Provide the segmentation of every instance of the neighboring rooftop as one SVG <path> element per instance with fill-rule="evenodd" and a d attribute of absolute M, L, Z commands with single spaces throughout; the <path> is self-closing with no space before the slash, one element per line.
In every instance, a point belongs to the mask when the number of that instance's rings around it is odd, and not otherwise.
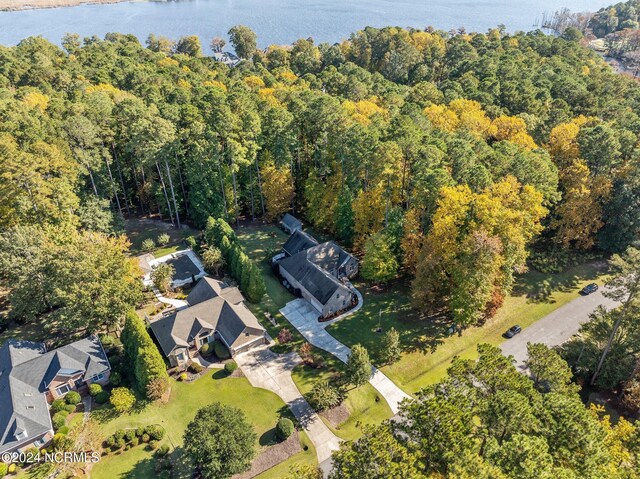
<path fill-rule="evenodd" d="M 314 297 L 323 305 L 330 299 L 335 291 L 343 285 L 334 277 L 321 268 L 317 266 L 307 259 L 307 251 L 302 251 L 294 255 L 287 257 L 280 261 L 280 266 L 283 268 L 293 277 Z"/>
<path fill-rule="evenodd" d="M 85 380 L 110 368 L 106 355 L 98 338 L 92 336 L 54 350 L 46 352 L 45 344 L 12 339 L 5 342 L 0 349 L 0 415 L 0 452 L 6 451 L 18 445 L 27 438 L 34 438 L 46 433 L 52 429 L 47 401 L 44 394 L 48 386 L 56 375 L 74 375 L 81 372 Z"/>
<path fill-rule="evenodd" d="M 168 356 L 177 347 L 188 347 L 190 342 L 203 331 L 216 331 L 230 347 L 235 348 L 258 337 L 264 336 L 265 330 L 258 322 L 254 315 L 247 309 L 243 302 L 244 299 L 237 287 L 230 287 L 223 283 L 211 278 L 205 277 L 200 280 L 187 297 L 188 307 L 168 315 L 156 321 L 152 322 L 150 326 L 156 337 L 164 353 Z"/>
<path fill-rule="evenodd" d="M 296 231 L 302 229 L 302 225 L 301 221 L 296 218 L 292 215 L 287 212 L 283 217 L 280 223 L 281 223 L 285 230 L 287 230 L 290 234 Z"/>
<path fill-rule="evenodd" d="M 319 244 L 312 236 L 301 230 L 297 230 L 288 238 L 283 247 L 283 251 L 289 255 L 289 256 L 293 256 L 300 252 L 308 249 Z"/>

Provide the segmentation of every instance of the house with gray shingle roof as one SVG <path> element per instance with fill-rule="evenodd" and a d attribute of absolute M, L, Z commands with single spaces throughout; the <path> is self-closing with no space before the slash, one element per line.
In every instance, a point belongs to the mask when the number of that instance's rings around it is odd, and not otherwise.
<path fill-rule="evenodd" d="M 288 213 L 286 213 L 281 220 L 280 224 L 283 230 L 289 234 L 293 234 L 295 231 L 302 230 L 302 225 L 301 221 L 292 215 Z"/>
<path fill-rule="evenodd" d="M 48 352 L 43 343 L 11 339 L 5 342 L 0 349 L 0 452 L 24 451 L 30 448 L 43 446 L 52 439 L 53 433 L 48 404 L 72 391 L 86 392 L 88 385 L 92 383 L 106 384 L 111 370 L 109 362 L 99 339 L 95 335 Z"/>
<path fill-rule="evenodd" d="M 347 287 L 343 281 L 356 275 L 358 271 L 358 260 L 331 241 L 320 244 L 310 235 L 304 231 L 298 230 L 293 233 L 284 244 L 283 249 L 284 259 L 278 258 L 278 272 L 291 286 L 301 296 L 314 306 L 323 318 L 329 317 L 352 306 L 354 298 L 353 292 Z"/>
<path fill-rule="evenodd" d="M 151 323 L 150 326 L 163 352 L 172 366 L 186 366 L 191 358 L 195 356 L 203 345 L 218 339 L 226 345 L 232 355 L 245 351 L 253 346 L 266 343 L 266 330 L 260 325 L 255 317 L 244 304 L 244 299 L 237 287 L 230 287 L 224 283 L 205 276 L 196 285 L 186 298 L 188 307 L 171 313 Z"/>

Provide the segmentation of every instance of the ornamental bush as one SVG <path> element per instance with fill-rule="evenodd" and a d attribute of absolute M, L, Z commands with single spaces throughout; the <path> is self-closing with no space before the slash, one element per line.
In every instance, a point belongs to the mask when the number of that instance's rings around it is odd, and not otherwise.
<path fill-rule="evenodd" d="M 121 375 L 117 371 L 113 371 L 110 375 L 109 377 L 109 381 L 112 386 L 116 387 L 120 385 L 122 381 L 122 379 Z"/>
<path fill-rule="evenodd" d="M 75 412 L 76 408 L 76 405 L 70 404 L 66 404 L 63 410 L 69 413 L 71 413 Z"/>
<path fill-rule="evenodd" d="M 200 349 L 200 353 L 205 356 L 211 354 L 212 350 L 212 346 L 211 343 L 204 343 Z"/>
<path fill-rule="evenodd" d="M 51 407 L 51 411 L 55 413 L 64 410 L 66 405 L 67 405 L 64 399 L 57 399 L 52 402 Z"/>
<path fill-rule="evenodd" d="M 8 464 L 4 463 L 5 462 L 0 462 L 0 478 L 1 478 L 7 475 L 8 471 Z"/>
<path fill-rule="evenodd" d="M 66 419 L 69 414 L 67 411 L 60 411 L 56 413 L 55 413 L 52 418 L 52 423 L 54 430 L 58 431 L 57 430 L 65 425 L 66 421 Z"/>
<path fill-rule="evenodd" d="M 128 388 L 121 387 L 113 389 L 109 400 L 111 404 L 117 412 L 122 413 L 127 412 L 131 410 L 135 404 L 136 400 L 135 396 Z"/>
<path fill-rule="evenodd" d="M 145 433 L 149 435 L 152 440 L 162 440 L 165 434 L 165 431 L 161 426 L 157 425 L 149 425 L 145 427 Z"/>
<path fill-rule="evenodd" d="M 57 432 L 59 434 L 65 435 L 68 434 L 69 430 L 69 427 L 65 425 L 65 426 L 60 427 Z"/>
<path fill-rule="evenodd" d="M 143 239 L 141 246 L 143 250 L 148 251 L 153 250 L 155 247 L 155 243 L 152 238 L 148 238 L 144 240 Z"/>
<path fill-rule="evenodd" d="M 238 367 L 236 362 L 234 361 L 230 361 L 225 364 L 224 369 L 227 374 L 231 375 L 237 368 Z"/>
<path fill-rule="evenodd" d="M 201 373 L 204 369 L 199 363 L 194 362 L 189 365 L 189 369 L 192 373 L 197 374 Z"/>
<path fill-rule="evenodd" d="M 163 234 L 158 235 L 157 240 L 157 244 L 163 246 L 164 246 L 168 244 L 170 240 L 170 236 L 166 233 L 161 233 Z"/>
<path fill-rule="evenodd" d="M 276 426 L 276 436 L 281 440 L 285 440 L 290 437 L 294 433 L 295 427 L 293 423 L 290 419 L 286 418 L 280 418 Z"/>
<path fill-rule="evenodd" d="M 110 395 L 108 391 L 103 390 L 95 396 L 95 402 L 99 404 L 103 404 L 109 401 Z"/>
<path fill-rule="evenodd" d="M 311 407 L 317 411 L 322 411 L 337 406 L 342 402 L 343 398 L 342 392 L 325 381 L 316 384 L 305 396 Z"/>
<path fill-rule="evenodd" d="M 81 397 L 79 393 L 75 391 L 70 391 L 65 397 L 65 402 L 70 405 L 76 405 L 80 403 L 81 401 Z"/>
<path fill-rule="evenodd" d="M 225 345 L 220 341 L 216 340 L 214 343 L 214 350 L 217 357 L 222 360 L 229 359 L 231 356 L 229 351 Z"/>
<path fill-rule="evenodd" d="M 90 395 L 90 396 L 94 397 L 98 394 L 103 391 L 103 389 L 101 385 L 96 383 L 93 383 L 88 386 L 88 391 Z"/>

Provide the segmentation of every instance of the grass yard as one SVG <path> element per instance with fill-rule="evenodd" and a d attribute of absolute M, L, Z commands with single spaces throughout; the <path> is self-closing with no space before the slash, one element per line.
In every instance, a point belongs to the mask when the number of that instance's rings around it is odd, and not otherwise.
<path fill-rule="evenodd" d="M 137 255 L 143 253 L 142 246 L 142 242 L 146 239 L 152 239 L 157 245 L 157 239 L 159 235 L 165 233 L 170 236 L 170 242 L 165 246 L 159 247 L 152 252 L 154 256 L 158 257 L 183 249 L 182 242 L 188 236 L 197 236 L 200 232 L 188 227 L 184 227 L 178 231 L 171 223 L 162 221 L 158 219 L 142 218 L 132 218 L 125 220 L 125 231 L 131 243 L 130 251 L 132 255 Z"/>
<path fill-rule="evenodd" d="M 248 224 L 236 230 L 239 239 L 249 257 L 258 263 L 263 271 L 267 293 L 263 301 L 257 305 L 246 303 L 249 307 L 268 330 L 270 335 L 275 338 L 282 327 L 286 327 L 293 333 L 293 341 L 285 345 L 278 345 L 273 348 L 276 352 L 283 352 L 296 348 L 304 342 L 303 338 L 278 311 L 288 302 L 295 298 L 279 282 L 268 263 L 270 257 L 280 251 L 289 236 L 274 225 Z M 368 384 L 350 392 L 345 403 L 351 414 L 349 419 L 339 426 L 339 429 L 332 428 L 337 435 L 345 439 L 354 439 L 360 436 L 362 424 L 378 423 L 392 415 L 391 410 L 383 399 L 379 398 L 374 388 Z M 316 348 L 315 353 L 323 355 L 325 362 L 325 367 L 321 369 L 314 369 L 304 366 L 298 366 L 293 373 L 294 382 L 303 394 L 309 391 L 315 382 L 328 379 L 342 368 L 342 363 L 333 356 Z M 274 327 L 263 315 L 267 311 L 279 322 L 279 327 Z"/>
<path fill-rule="evenodd" d="M 421 388 L 436 382 L 444 376 L 453 357 L 473 358 L 477 357 L 476 346 L 480 343 L 500 344 L 503 340 L 502 333 L 514 324 L 528 326 L 577 297 L 577 292 L 586 284 L 599 278 L 601 284 L 605 266 L 600 263 L 590 263 L 570 268 L 561 274 L 544 274 L 533 270 L 517 278 L 513 293 L 508 297 L 497 315 L 482 326 L 468 328 L 462 334 L 449 337 L 446 332 L 451 324 L 442 319 L 421 318 L 409 307 L 409 287 L 405 284 L 397 284 L 380 294 L 362 283 L 355 284 L 364 295 L 364 306 L 359 312 L 329 327 L 328 331 L 339 340 L 350 346 L 360 343 L 367 347 L 375 362 L 382 335 L 374 332 L 380 323 L 384 332 L 394 326 L 400 334 L 404 352 L 401 360 L 392 365 L 382 366 L 382 371 L 407 393 L 412 394 Z"/>
<path fill-rule="evenodd" d="M 288 459 L 256 476 L 255 479 L 281 479 L 289 475 L 291 467 L 301 465 L 317 465 L 317 458 L 316 451 L 312 443 L 304 431 L 299 431 L 300 439 L 303 446 L 306 450 L 292 456 Z"/>
<path fill-rule="evenodd" d="M 167 433 L 162 442 L 176 449 L 175 454 L 180 456 L 184 430 L 200 408 L 216 401 L 237 407 L 244 411 L 255 430 L 258 437 L 258 445 L 263 446 L 270 443 L 274 437 L 276 423 L 281 414 L 290 414 L 284 402 L 275 394 L 260 388 L 253 388 L 246 378 L 228 378 L 219 372 L 211 372 L 191 383 L 172 382 L 172 391 L 170 401 L 166 404 L 151 404 L 140 411 L 110 418 L 111 408 L 93 411 L 92 416 L 101 423 L 101 433 L 106 438 L 120 428 L 132 428 L 153 424 L 161 424 Z M 155 478 L 153 453 L 140 445 L 118 455 L 111 454 L 103 457 L 92 469 L 91 474 L 92 479 L 130 478 Z M 191 470 L 186 464 L 177 471 L 179 477 L 190 477 Z"/>
<path fill-rule="evenodd" d="M 362 435 L 362 427 L 369 424 L 378 424 L 392 416 L 392 412 L 387 403 L 369 383 L 358 388 L 349 390 L 344 403 L 350 414 L 349 419 L 335 427 L 327 420 L 321 416 L 323 420 L 336 435 L 345 440 L 354 440 Z M 332 355 L 317 348 L 313 348 L 314 353 L 322 356 L 325 361 L 325 366 L 319 370 L 303 365 L 297 366 L 291 375 L 299 390 L 304 394 L 310 391 L 318 381 L 331 381 L 337 373 L 343 369 L 343 363 Z"/>
<path fill-rule="evenodd" d="M 282 286 L 269 265 L 269 259 L 281 249 L 288 235 L 274 225 L 249 224 L 240 226 L 236 231 L 239 240 L 250 259 L 257 263 L 263 273 L 267 293 L 259 304 L 246 303 L 247 305 L 273 338 L 277 337 L 278 332 L 285 325 L 293 334 L 294 339 L 289 345 L 275 347 L 276 352 L 286 352 L 303 343 L 302 336 L 287 321 L 278 311 L 295 297 Z M 278 322 L 279 326 L 275 326 L 265 317 L 265 313 L 269 313 Z"/>

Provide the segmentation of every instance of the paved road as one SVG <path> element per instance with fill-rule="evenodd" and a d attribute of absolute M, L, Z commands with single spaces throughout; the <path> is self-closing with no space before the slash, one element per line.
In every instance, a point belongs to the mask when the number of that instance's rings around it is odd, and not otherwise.
<path fill-rule="evenodd" d="M 316 448 L 318 462 L 330 470 L 331 466 L 331 453 L 339 447 L 340 439 L 334 435 L 303 397 L 292 379 L 291 372 L 295 366 L 302 362 L 298 354 L 294 352 L 283 355 L 276 354 L 268 349 L 271 345 L 266 345 L 238 355 L 234 358 L 244 374 L 254 387 L 260 387 L 274 392 L 285 401 L 306 432 Z"/>
<path fill-rule="evenodd" d="M 595 311 L 598 306 L 602 305 L 609 309 L 618 306 L 616 302 L 603 296 L 601 287 L 597 292 L 587 296 L 581 296 L 577 295 L 576 299 L 566 304 L 527 328 L 513 338 L 505 340 L 500 347 L 504 355 L 510 355 L 515 358 L 517 367 L 524 370 L 524 362 L 527 357 L 527 343 L 542 343 L 551 347 L 559 345 L 565 342 L 578 332 L 580 325 L 588 321 L 591 313 Z"/>
<path fill-rule="evenodd" d="M 317 321 L 318 313 L 305 299 L 297 299 L 288 303 L 280 311 L 289 321 L 311 344 L 332 354 L 345 363 L 350 355 L 350 349 L 328 333 L 325 329 L 328 323 L 321 323 Z M 369 383 L 385 398 L 394 415 L 399 412 L 399 403 L 410 397 L 386 376 L 376 368 L 372 366 L 372 374 Z"/>

